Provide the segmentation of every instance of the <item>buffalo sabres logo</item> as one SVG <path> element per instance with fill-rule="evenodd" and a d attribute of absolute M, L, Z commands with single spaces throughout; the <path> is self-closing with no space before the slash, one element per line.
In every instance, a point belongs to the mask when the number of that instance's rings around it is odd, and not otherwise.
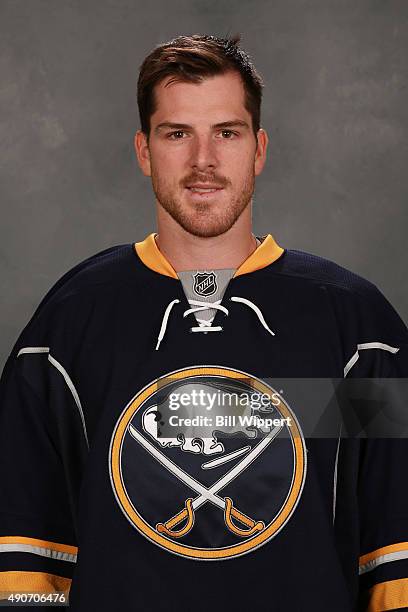
<path fill-rule="evenodd" d="M 194 276 L 194 280 L 193 289 L 196 294 L 200 296 L 208 296 L 212 295 L 217 291 L 216 276 L 214 272 L 204 273 L 197 272 Z"/>
<path fill-rule="evenodd" d="M 115 426 L 109 450 L 109 466 L 112 488 L 120 508 L 130 523 L 147 539 L 164 549 L 189 559 L 206 560 L 230 559 L 250 552 L 267 543 L 287 524 L 301 498 L 306 472 L 306 451 L 304 438 L 296 417 L 284 399 L 267 383 L 239 370 L 214 366 L 198 366 L 172 372 L 154 381 L 139 391 L 124 409 Z M 268 398 L 262 404 L 254 402 L 254 398 Z M 200 398 L 200 409 L 195 401 Z"/>

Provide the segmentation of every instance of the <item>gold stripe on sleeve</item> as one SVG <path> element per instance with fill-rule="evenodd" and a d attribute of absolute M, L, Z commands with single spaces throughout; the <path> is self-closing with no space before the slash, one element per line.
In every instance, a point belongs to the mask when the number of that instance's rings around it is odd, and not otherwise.
<path fill-rule="evenodd" d="M 5 599 L 12 593 L 51 593 L 62 592 L 68 597 L 72 579 L 52 574 L 40 572 L 20 571 L 6 571 L 0 573 L 0 600 Z"/>
<path fill-rule="evenodd" d="M 370 596 L 367 612 L 384 612 L 408 607 L 408 578 L 404 578 L 402 579 L 394 580 L 376 584 L 369 590 Z"/>

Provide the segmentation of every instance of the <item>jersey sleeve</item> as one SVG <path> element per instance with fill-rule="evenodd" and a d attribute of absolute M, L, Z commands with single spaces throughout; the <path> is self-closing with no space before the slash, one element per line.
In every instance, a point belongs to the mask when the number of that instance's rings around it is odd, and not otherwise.
<path fill-rule="evenodd" d="M 399 316 L 380 291 L 374 290 L 365 306 L 362 316 L 361 334 L 348 375 L 357 378 L 371 378 L 378 389 L 386 389 L 388 415 L 394 422 L 389 421 L 391 434 L 378 432 L 361 440 L 358 482 L 358 495 L 360 539 L 359 578 L 359 611 L 364 612 L 379 612 L 395 610 L 408 610 L 408 441 L 407 436 L 408 414 L 408 330 Z"/>
<path fill-rule="evenodd" d="M 0 382 L 0 599 L 7 599 L 11 593 L 49 593 L 62 592 L 68 597 L 78 552 L 78 530 L 75 517 L 83 468 L 88 449 L 86 429 L 82 408 L 72 380 L 61 362 L 51 354 L 49 347 L 37 345 L 14 348 L 5 366 Z"/>

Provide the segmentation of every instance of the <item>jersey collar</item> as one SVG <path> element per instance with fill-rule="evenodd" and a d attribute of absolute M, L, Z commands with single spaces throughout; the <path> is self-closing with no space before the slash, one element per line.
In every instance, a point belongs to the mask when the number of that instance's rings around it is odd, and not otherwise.
<path fill-rule="evenodd" d="M 268 266 L 280 257 L 285 250 L 277 244 L 270 233 L 262 237 L 262 242 L 257 248 L 236 270 L 232 278 L 249 273 Z M 155 240 L 156 233 L 150 233 L 143 241 L 134 243 L 134 248 L 138 256 L 145 265 L 154 271 L 159 273 L 179 280 L 177 273 L 172 266 L 159 249 Z"/>

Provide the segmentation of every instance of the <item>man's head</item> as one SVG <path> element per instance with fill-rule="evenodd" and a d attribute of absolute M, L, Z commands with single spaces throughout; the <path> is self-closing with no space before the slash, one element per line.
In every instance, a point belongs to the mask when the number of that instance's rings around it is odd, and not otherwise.
<path fill-rule="evenodd" d="M 134 138 L 138 160 L 144 174 L 151 177 L 153 188 L 159 205 L 185 230 L 196 236 L 217 236 L 229 230 L 252 200 L 255 178 L 262 170 L 265 161 L 267 142 L 266 132 L 260 128 L 260 109 L 263 82 L 246 53 L 238 48 L 239 34 L 231 39 L 195 35 L 179 37 L 154 49 L 141 66 L 138 84 L 138 99 L 141 127 Z M 200 193 L 194 190 L 204 186 L 217 188 L 213 193 Z"/>

